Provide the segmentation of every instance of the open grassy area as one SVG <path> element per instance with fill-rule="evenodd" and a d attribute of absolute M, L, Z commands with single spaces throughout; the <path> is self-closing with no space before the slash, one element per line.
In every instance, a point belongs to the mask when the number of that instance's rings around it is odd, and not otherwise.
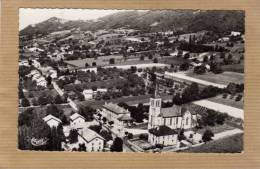
<path fill-rule="evenodd" d="M 223 84 L 227 85 L 231 82 L 236 83 L 244 83 L 244 74 L 240 73 L 232 72 L 224 72 L 220 74 L 215 74 L 210 72 L 203 74 L 195 74 L 192 72 L 191 72 L 187 74 L 188 76 L 196 78 L 207 81 L 219 84 Z"/>
<path fill-rule="evenodd" d="M 243 151 L 243 134 L 237 134 L 235 135 L 214 141 L 212 141 L 197 147 L 193 147 L 183 151 L 181 152 L 185 152 L 202 153 L 239 153 Z"/>
<path fill-rule="evenodd" d="M 222 95 L 221 95 L 207 99 L 214 102 L 219 103 L 230 106 L 241 109 L 243 109 L 243 99 L 242 99 L 239 101 L 235 101 L 235 97 L 236 98 L 235 96 L 233 99 L 228 98 L 230 97 L 229 95 L 227 98 L 223 98 Z"/>
<path fill-rule="evenodd" d="M 109 65 L 109 59 L 114 58 L 117 63 L 117 60 L 122 60 L 123 58 L 123 56 L 121 55 L 110 55 L 108 56 L 101 56 L 96 59 L 94 58 L 90 58 L 74 60 L 67 60 L 63 62 L 65 62 L 76 67 L 85 67 L 86 62 L 87 63 L 91 66 L 92 66 L 92 63 L 95 62 L 97 66 Z"/>
<path fill-rule="evenodd" d="M 221 66 L 223 67 L 221 68 L 225 71 L 236 72 L 240 73 L 244 73 L 244 64 L 242 63 L 238 64 L 234 64 Z"/>
<path fill-rule="evenodd" d="M 202 134 L 206 131 L 205 130 L 209 129 L 215 134 L 220 133 L 225 131 L 234 129 L 235 128 L 231 126 L 224 123 L 223 125 L 208 126 L 201 129 L 199 129 L 195 132 Z"/>
<path fill-rule="evenodd" d="M 166 58 L 159 59 L 159 63 L 171 64 L 169 65 L 173 64 L 174 65 L 181 65 L 182 63 L 189 62 L 189 60 L 186 60 L 182 58 L 172 57 L 166 57 L 168 58 L 164 57 Z"/>

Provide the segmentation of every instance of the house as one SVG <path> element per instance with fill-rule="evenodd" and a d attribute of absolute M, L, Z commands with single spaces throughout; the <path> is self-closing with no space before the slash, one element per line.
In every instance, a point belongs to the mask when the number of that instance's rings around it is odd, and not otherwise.
<path fill-rule="evenodd" d="M 78 144 L 85 144 L 86 150 L 88 152 L 98 152 L 103 151 L 104 147 L 104 143 L 105 139 L 94 131 L 90 129 L 85 127 L 83 130 L 78 131 Z"/>
<path fill-rule="evenodd" d="M 97 93 L 102 93 L 100 94 L 108 92 L 107 91 L 107 89 L 103 88 L 99 88 L 95 91 L 94 91 L 91 89 L 87 89 L 83 90 L 82 94 L 84 95 L 85 100 L 89 100 L 94 98 L 95 95 L 97 95 Z"/>
<path fill-rule="evenodd" d="M 62 123 L 62 121 L 58 118 L 57 118 L 54 116 L 50 114 L 46 116 L 42 119 L 51 127 L 49 128 L 58 127 L 58 125 Z"/>
<path fill-rule="evenodd" d="M 102 106 L 102 110 L 101 112 L 102 116 L 106 117 L 108 121 L 113 121 L 114 123 L 114 128 L 117 133 L 121 133 L 121 134 L 125 132 L 124 128 L 131 125 L 131 123 L 133 120 L 130 115 L 130 112 L 127 110 L 121 107 L 116 104 L 112 103 L 106 103 Z"/>
<path fill-rule="evenodd" d="M 83 128 L 85 124 L 85 118 L 79 114 L 78 113 L 74 113 L 74 114 L 70 116 L 70 124 L 71 128 L 76 129 L 83 129 Z"/>
<path fill-rule="evenodd" d="M 232 31 L 230 35 L 231 36 L 240 36 L 241 34 L 241 32 Z"/>
<path fill-rule="evenodd" d="M 166 146 L 171 146 L 176 145 L 174 146 L 179 147 L 178 137 L 178 133 L 177 131 L 166 126 L 157 126 L 159 127 L 149 129 L 148 136 L 148 142 L 153 145 L 157 145 L 160 144 Z"/>
<path fill-rule="evenodd" d="M 46 82 L 45 78 L 41 77 L 42 78 L 36 79 L 37 86 L 40 86 L 47 87 L 47 80 Z"/>
<path fill-rule="evenodd" d="M 94 91 L 91 89 L 86 89 L 82 91 L 84 92 L 83 93 L 85 100 L 93 99 Z"/>
<path fill-rule="evenodd" d="M 154 96 L 150 99 L 149 117 L 148 122 L 148 141 L 152 144 L 161 144 L 166 146 L 170 145 L 174 145 L 178 146 L 177 141 L 178 130 L 182 129 L 187 130 L 194 128 L 197 124 L 197 113 L 193 110 L 190 109 L 184 106 L 173 105 L 172 107 L 164 108 L 162 108 L 162 100 L 160 96 L 158 94 L 158 86 L 157 84 Z"/>

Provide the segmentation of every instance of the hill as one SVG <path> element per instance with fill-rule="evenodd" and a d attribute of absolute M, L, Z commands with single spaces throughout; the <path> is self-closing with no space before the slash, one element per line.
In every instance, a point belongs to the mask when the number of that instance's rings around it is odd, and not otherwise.
<path fill-rule="evenodd" d="M 73 29 L 74 28 L 79 28 L 82 30 L 90 30 L 95 31 L 101 29 L 113 29 L 127 26 L 130 28 L 139 29 L 145 31 L 164 31 L 169 30 L 176 31 L 180 31 L 184 33 L 195 32 L 205 30 L 217 32 L 238 31 L 244 32 L 244 11 L 228 11 L 212 10 L 208 11 L 196 10 L 152 10 L 150 11 L 130 11 L 120 12 L 113 14 L 100 18 L 96 21 L 89 20 L 85 21 L 79 20 L 72 21 L 64 20 L 59 18 L 53 17 L 45 21 L 35 25 L 31 25 L 20 31 L 20 35 L 47 34 L 56 31 Z"/>

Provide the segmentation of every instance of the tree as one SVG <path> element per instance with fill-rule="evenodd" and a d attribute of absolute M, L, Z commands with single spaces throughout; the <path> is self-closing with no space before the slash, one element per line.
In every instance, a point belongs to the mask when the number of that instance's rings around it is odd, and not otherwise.
<path fill-rule="evenodd" d="M 61 143 L 65 140 L 65 137 L 63 131 L 62 125 L 58 125 L 60 126 L 57 126 L 57 128 L 54 127 L 51 129 L 51 133 L 49 139 L 48 150 L 53 151 L 61 151 L 62 149 Z"/>
<path fill-rule="evenodd" d="M 18 119 L 18 125 L 21 126 L 25 125 L 29 127 L 30 125 L 31 127 L 31 123 L 34 116 L 33 117 L 33 113 L 34 109 L 33 108 L 29 108 L 27 109 L 21 113 L 19 114 Z"/>
<path fill-rule="evenodd" d="M 109 60 L 109 64 L 115 64 L 115 59 L 114 58 L 110 58 Z"/>
<path fill-rule="evenodd" d="M 51 104 L 47 106 L 46 111 L 46 115 L 52 115 L 60 119 L 61 119 L 61 117 L 63 114 L 63 110 L 59 109 L 58 108 L 55 104 Z"/>
<path fill-rule="evenodd" d="M 92 125 L 88 127 L 90 128 L 88 129 L 90 129 L 96 132 L 96 133 L 100 133 L 100 132 L 102 128 L 102 126 L 100 125 Z"/>
<path fill-rule="evenodd" d="M 78 142 L 78 133 L 76 129 L 72 129 L 71 131 L 70 129 L 69 139 L 71 144 Z"/>
<path fill-rule="evenodd" d="M 21 102 L 22 107 L 26 107 L 30 106 L 30 103 L 28 99 L 27 98 L 23 98 Z"/>
<path fill-rule="evenodd" d="M 107 118 L 105 117 L 102 118 L 103 123 L 106 123 L 107 122 Z"/>
<path fill-rule="evenodd" d="M 207 63 L 209 59 L 208 60 L 208 56 L 204 56 L 203 61 L 205 63 Z"/>
<path fill-rule="evenodd" d="M 127 137 L 129 138 L 127 139 L 133 139 L 133 134 L 132 133 L 128 133 Z"/>
<path fill-rule="evenodd" d="M 223 125 L 225 121 L 228 116 L 226 113 L 218 113 L 216 117 L 216 123 L 222 125 Z"/>
<path fill-rule="evenodd" d="M 55 104 L 60 104 L 64 103 L 64 102 L 60 95 L 56 95 L 58 96 L 55 96 L 54 101 Z"/>
<path fill-rule="evenodd" d="M 153 63 L 158 63 L 158 59 L 156 58 L 154 58 L 153 61 Z"/>
<path fill-rule="evenodd" d="M 213 139 L 211 138 L 215 135 L 214 134 L 210 129 L 207 129 L 204 133 L 202 137 L 202 139 L 204 142 L 208 142 L 209 141 Z"/>
<path fill-rule="evenodd" d="M 113 145 L 111 147 L 111 151 L 114 152 L 122 152 L 123 150 L 123 141 L 120 137 L 116 137 L 114 141 L 113 140 Z"/>
<path fill-rule="evenodd" d="M 189 63 L 185 63 L 181 64 L 179 69 L 181 70 L 179 71 L 187 71 L 189 68 Z"/>
<path fill-rule="evenodd" d="M 84 143 L 80 144 L 79 145 L 78 151 L 82 152 L 80 151 L 86 151 L 86 147 Z"/>
<path fill-rule="evenodd" d="M 113 140 L 113 138 L 111 132 L 109 132 L 106 130 L 101 130 L 101 132 L 99 133 L 106 141 Z"/>
<path fill-rule="evenodd" d="M 52 79 L 51 75 L 50 77 L 49 75 L 46 79 L 47 83 L 47 85 L 51 85 Z"/>
<path fill-rule="evenodd" d="M 202 65 L 200 66 L 196 66 L 194 69 L 194 73 L 199 74 L 204 74 L 206 71 L 206 67 Z"/>

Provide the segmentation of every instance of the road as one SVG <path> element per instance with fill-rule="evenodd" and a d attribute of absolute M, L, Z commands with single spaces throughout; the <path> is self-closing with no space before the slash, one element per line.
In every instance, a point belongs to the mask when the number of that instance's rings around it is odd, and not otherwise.
<path fill-rule="evenodd" d="M 242 109 L 237 108 L 230 106 L 214 102 L 210 101 L 206 99 L 204 100 L 194 101 L 193 103 L 200 106 L 217 111 L 218 111 L 222 113 L 226 113 L 231 116 L 237 118 L 244 119 L 244 110 Z"/>

